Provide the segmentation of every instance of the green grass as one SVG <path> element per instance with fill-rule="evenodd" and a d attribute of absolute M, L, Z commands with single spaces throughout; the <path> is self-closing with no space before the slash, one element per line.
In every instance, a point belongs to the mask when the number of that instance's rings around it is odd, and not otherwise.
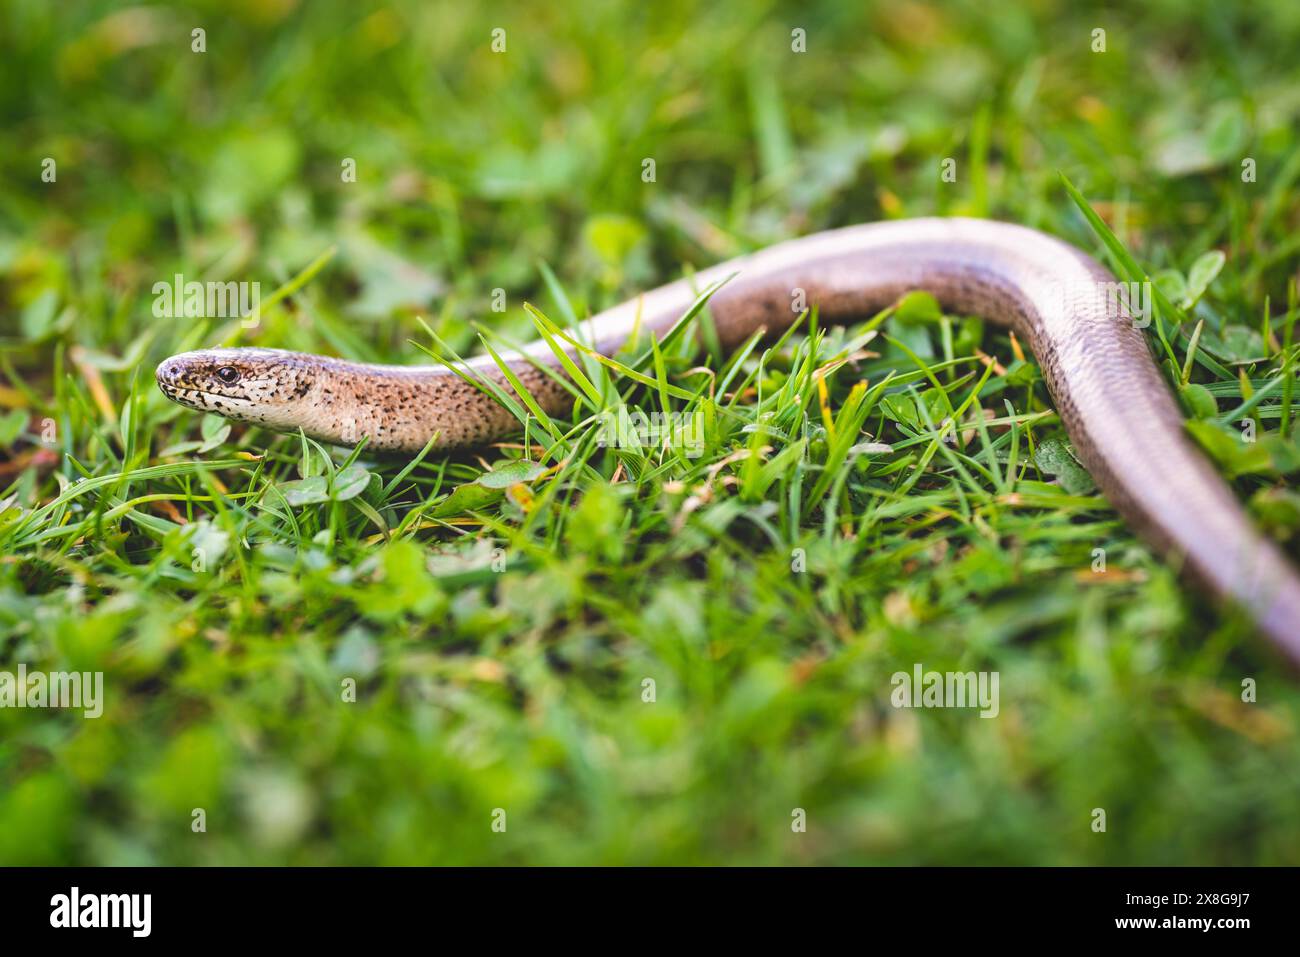
<path fill-rule="evenodd" d="M 549 419 L 509 392 L 522 424 L 515 438 L 479 452 L 392 460 L 206 419 L 167 402 L 152 384 L 153 364 L 174 351 L 216 343 L 259 344 L 404 363 L 550 336 L 584 315 L 734 254 L 832 225 L 918 215 L 986 215 L 1044 229 L 1095 253 L 1123 277 L 1153 276 L 1163 300 L 1148 337 L 1193 430 L 1266 530 L 1300 558 L 1295 379 L 1300 8 L 1284 0 L 1242 8 L 1170 0 L 1086 14 L 1069 2 L 1017 5 L 674 4 L 570 13 L 531 4 L 202 4 L 176 9 L 12 1 L 0 13 L 0 447 L 0 669 L 104 671 L 105 714 L 0 709 L 0 863 L 1300 863 L 1300 683 L 1244 620 L 1211 604 L 1126 529 L 1075 462 L 1031 354 L 980 320 L 940 314 L 924 296 L 842 330 L 806 320 L 786 338 L 718 355 L 705 309 L 658 349 L 643 341 L 608 364 L 580 355 L 571 411 Z M 235 321 L 154 318 L 152 287 L 178 273 L 202 280 L 258 280 L 279 294 L 252 331 Z M 890 675 L 924 667 L 1000 673 L 1001 714 L 893 709 Z M 600 418 L 621 408 L 692 415 L 702 447 L 602 448 Z M 189 51 L 193 27 L 206 28 L 207 53 Z M 791 53 L 792 28 L 807 30 L 807 54 Z M 43 158 L 57 160 L 57 182 L 41 182 Z M 357 182 L 340 181 L 343 158 L 356 159 Z"/>

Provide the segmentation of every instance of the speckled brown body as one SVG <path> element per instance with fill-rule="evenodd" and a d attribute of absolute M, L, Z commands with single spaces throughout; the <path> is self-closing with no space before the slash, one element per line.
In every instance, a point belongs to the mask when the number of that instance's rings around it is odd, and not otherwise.
<path fill-rule="evenodd" d="M 583 327 L 602 352 L 612 353 L 628 340 L 640 311 L 641 330 L 661 335 L 689 308 L 699 288 L 737 272 L 709 303 L 722 345 L 732 347 L 761 327 L 776 333 L 793 321 L 796 289 L 825 321 L 846 321 L 875 312 L 910 290 L 929 290 L 947 310 L 979 315 L 1012 328 L 1030 343 L 1073 445 L 1109 500 L 1148 541 L 1181 560 L 1217 595 L 1234 599 L 1249 611 L 1263 632 L 1300 663 L 1300 579 L 1277 548 L 1257 533 L 1230 490 L 1184 434 L 1181 415 L 1151 358 L 1143 334 L 1111 294 L 1115 278 L 1091 258 L 1059 240 L 1023 227 L 979 220 L 923 219 L 851 227 L 784 243 L 646 294 L 588 320 Z M 393 368 L 269 350 L 189 352 L 158 367 L 161 388 L 183 404 L 347 445 L 368 435 L 370 448 L 416 452 L 437 432 L 440 448 L 473 445 L 503 436 L 518 427 L 512 416 L 480 391 L 443 367 Z M 226 383 L 212 384 L 218 370 L 235 367 L 254 384 L 283 370 L 284 401 L 253 400 L 241 405 Z M 548 412 L 558 412 L 570 401 L 565 390 L 519 355 L 508 355 L 511 366 Z M 501 380 L 490 356 L 468 360 L 478 373 Z M 537 362 L 557 366 L 545 342 L 526 349 Z"/>

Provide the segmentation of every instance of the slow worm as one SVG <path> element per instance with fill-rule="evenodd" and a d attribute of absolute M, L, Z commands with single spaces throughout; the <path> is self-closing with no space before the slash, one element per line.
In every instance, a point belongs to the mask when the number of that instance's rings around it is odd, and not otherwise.
<path fill-rule="evenodd" d="M 655 290 L 597 315 L 586 323 L 587 338 L 605 355 L 616 353 L 639 325 L 643 332 L 663 336 L 693 303 L 699 288 L 737 272 L 708 302 L 723 347 L 734 347 L 759 330 L 780 331 L 794 321 L 796 289 L 825 321 L 842 322 L 874 313 L 912 290 L 929 290 L 949 312 L 978 315 L 1009 327 L 1030 344 L 1073 446 L 1104 494 L 1140 535 L 1184 566 L 1217 596 L 1241 604 L 1263 633 L 1300 664 L 1300 578 L 1276 545 L 1257 532 L 1230 489 L 1185 434 L 1182 416 L 1117 288 L 1115 278 L 1088 255 L 1046 234 L 1011 224 L 965 219 L 920 219 L 848 227 L 786 242 Z M 517 430 L 517 420 L 482 390 L 441 366 L 394 367 L 260 348 L 191 351 L 165 360 L 155 373 L 162 392 L 181 405 L 278 430 L 302 431 L 328 443 L 352 445 L 365 436 L 373 450 L 418 452 L 437 431 L 439 449 L 479 445 Z M 532 363 L 561 368 L 546 342 L 539 341 L 518 352 L 502 356 L 548 414 L 561 412 L 572 399 L 561 385 Z M 467 360 L 475 372 L 505 383 L 490 355 Z"/>

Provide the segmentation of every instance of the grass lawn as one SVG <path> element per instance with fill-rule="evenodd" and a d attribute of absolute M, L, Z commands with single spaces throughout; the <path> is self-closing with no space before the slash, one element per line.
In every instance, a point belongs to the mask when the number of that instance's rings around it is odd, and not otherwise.
<path fill-rule="evenodd" d="M 1118 244 L 1171 301 L 1146 333 L 1194 432 L 1263 526 L 1300 560 L 1300 449 L 1294 439 L 1300 225 L 1300 4 L 1164 0 L 1087 12 L 1071 1 L 590 5 L 204 1 L 185 7 L 9 0 L 0 19 L 0 670 L 103 672 L 103 714 L 0 708 L 0 863 L 229 864 L 601 863 L 1300 864 L 1300 680 L 1239 616 L 1217 607 L 1128 531 L 1075 461 L 1035 364 L 1020 342 L 972 317 L 940 315 L 923 296 L 849 328 L 819 328 L 811 315 L 783 340 L 719 355 L 706 312 L 637 379 L 594 365 L 565 417 L 527 420 L 509 441 L 474 452 L 391 459 L 235 425 L 169 404 L 152 382 L 155 363 L 185 348 L 243 343 L 418 364 L 436 340 L 464 354 L 536 338 L 535 311 L 561 326 L 684 274 L 783 239 L 853 222 L 930 215 L 985 216 L 1027 224 L 1074 242 L 1124 274 Z M 1000 712 L 892 708 L 892 674 L 923 669 L 998 673 Z M 261 282 L 261 321 L 157 316 L 155 285 L 185 280 Z M 623 408 L 691 415 L 701 443 L 603 448 L 601 418 Z"/>

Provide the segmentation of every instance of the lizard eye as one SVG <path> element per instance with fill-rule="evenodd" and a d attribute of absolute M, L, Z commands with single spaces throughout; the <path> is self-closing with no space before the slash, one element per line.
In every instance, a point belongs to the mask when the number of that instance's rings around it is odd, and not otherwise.
<path fill-rule="evenodd" d="M 228 384 L 233 383 L 238 380 L 239 374 L 236 368 L 229 366 L 225 366 L 218 369 L 216 374 L 220 380 Z"/>

